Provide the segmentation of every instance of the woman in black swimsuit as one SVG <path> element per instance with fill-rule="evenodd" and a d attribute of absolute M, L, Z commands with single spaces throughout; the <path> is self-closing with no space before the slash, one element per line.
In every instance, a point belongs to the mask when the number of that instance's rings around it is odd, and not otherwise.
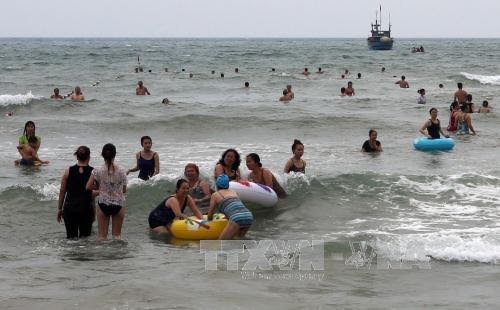
<path fill-rule="evenodd" d="M 287 161 L 284 168 L 284 173 L 296 172 L 305 173 L 306 162 L 300 158 L 304 155 L 304 146 L 300 140 L 295 139 L 292 145 L 292 151 L 294 156 Z"/>
<path fill-rule="evenodd" d="M 383 150 L 381 144 L 377 139 L 377 131 L 370 129 L 369 134 L 369 140 L 365 141 L 362 147 L 362 152 L 382 152 Z"/>
<path fill-rule="evenodd" d="M 437 118 L 438 112 L 439 111 L 435 108 L 431 108 L 429 112 L 431 116 L 423 125 L 419 131 L 430 139 L 439 139 L 440 137 L 440 133 L 447 138 L 449 138 L 449 136 L 443 133 L 442 128 L 441 128 L 439 119 Z"/>

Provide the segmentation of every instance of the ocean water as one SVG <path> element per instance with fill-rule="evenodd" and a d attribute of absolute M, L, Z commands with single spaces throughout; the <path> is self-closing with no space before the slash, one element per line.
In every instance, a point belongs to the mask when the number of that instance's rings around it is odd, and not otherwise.
<path fill-rule="evenodd" d="M 497 308 L 500 277 L 500 190 L 499 148 L 500 40 L 396 40 L 393 51 L 368 51 L 365 40 L 315 39 L 0 39 L 0 249 L 0 301 L 2 309 L 197 309 L 272 308 L 276 309 L 379 308 L 439 308 L 448 309 Z M 187 162 L 196 162 L 207 179 L 223 151 L 232 146 L 243 155 L 256 151 L 265 165 L 276 173 L 290 195 L 275 208 L 255 211 L 255 223 L 246 237 L 253 240 L 324 240 L 324 270 L 320 270 L 321 279 L 273 278 L 247 278 L 239 271 L 206 271 L 204 257 L 197 242 L 185 242 L 152 236 L 147 223 L 148 212 L 172 191 Z M 143 134 L 153 137 L 153 149 L 160 154 L 161 174 L 146 183 L 129 176 L 128 203 L 122 242 L 96 243 L 94 236 L 86 240 L 66 241 L 64 226 L 56 222 L 57 199 L 62 171 L 75 162 L 72 154 L 78 145 L 90 146 L 93 166 L 101 166 L 100 149 L 110 141 L 118 147 L 117 164 L 131 168 Z M 443 128 L 448 122 L 448 111 L 457 82 L 463 82 L 466 90 L 472 94 L 477 108 L 486 98 L 495 112 L 471 116 L 478 135 L 456 137 L 456 147 L 450 152 L 426 153 L 413 150 L 412 142 L 432 106 L 438 108 Z M 52 163 L 35 168 L 15 167 L 17 140 L 27 120 L 33 120 L 43 141 L 38 155 Z M 295 137 L 304 143 L 307 175 L 281 175 Z M 66 95 L 78 84 L 88 101 L 79 103 L 48 100 L 55 86 Z M 359 151 L 371 128 L 376 129 L 385 152 L 376 155 L 364 154 Z M 288 104 L 277 101 L 286 84 L 292 84 L 296 98 Z M 356 265 L 351 258 L 356 248 L 378 255 Z M 357 94 L 351 98 L 339 98 L 339 90 L 351 79 Z M 135 86 L 142 79 L 152 96 L 135 96 Z M 427 90 L 427 105 L 415 104 L 419 87 Z M 401 90 L 395 83 L 402 74 L 406 76 L 411 88 Z M 325 74 L 300 75 L 305 66 L 313 73 L 321 66 Z M 423 44 L 427 53 L 411 54 L 410 49 Z M 145 72 L 135 73 L 138 55 Z M 344 81 L 339 75 L 347 68 L 351 73 Z M 168 98 L 175 104 L 161 105 L 162 98 Z M 389 270 L 383 258 L 394 263 Z M 242 88 L 245 81 L 250 82 L 250 89 Z"/>

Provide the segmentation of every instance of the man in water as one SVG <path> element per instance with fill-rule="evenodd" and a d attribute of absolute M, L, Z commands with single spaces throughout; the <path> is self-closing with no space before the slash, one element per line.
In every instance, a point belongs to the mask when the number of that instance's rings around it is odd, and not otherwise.
<path fill-rule="evenodd" d="M 150 94 L 147 88 L 144 86 L 142 81 L 138 81 L 138 87 L 136 89 L 136 95 L 150 95 Z"/>
<path fill-rule="evenodd" d="M 291 98 L 289 99 L 294 99 L 294 92 L 292 91 L 292 87 L 289 83 L 286 87 L 288 95 Z"/>
<path fill-rule="evenodd" d="M 54 94 L 50 96 L 52 97 L 49 98 L 53 99 L 57 99 L 56 100 L 60 99 L 64 99 L 64 97 L 59 94 L 59 89 L 57 88 L 54 89 Z"/>
<path fill-rule="evenodd" d="M 324 70 L 323 72 L 321 67 L 319 67 L 317 72 L 315 73 L 319 74 L 323 74 L 324 72 Z"/>
<path fill-rule="evenodd" d="M 454 101 L 458 101 L 460 105 L 462 105 L 466 103 L 467 99 L 467 92 L 463 90 L 463 84 L 461 83 L 457 83 L 458 90 L 454 93 Z"/>
<path fill-rule="evenodd" d="M 248 83 L 250 82 L 245 82 L 244 85 L 244 87 L 248 89 L 250 84 Z"/>
<path fill-rule="evenodd" d="M 361 75 L 362 77 L 361 73 L 358 73 L 357 75 L 357 79 L 361 79 Z"/>
<path fill-rule="evenodd" d="M 401 80 L 396 82 L 395 84 L 399 84 L 400 88 L 409 88 L 409 84 L 408 83 L 405 79 L 405 76 L 401 76 Z"/>
<path fill-rule="evenodd" d="M 290 94 L 287 89 L 284 89 L 283 92 L 283 97 L 282 95 L 279 99 L 279 101 L 285 101 L 287 102 L 293 99 L 292 98 L 290 95 Z"/>
<path fill-rule="evenodd" d="M 37 154 L 36 150 L 38 143 L 38 138 L 34 136 L 30 136 L 28 139 L 28 144 L 22 144 L 17 147 L 18 151 L 21 156 L 21 160 L 16 160 L 15 163 L 17 165 L 34 165 L 47 164 L 50 162 L 40 160 Z"/>
<path fill-rule="evenodd" d="M 346 95 L 346 89 L 347 88 L 343 87 L 341 89 L 341 94 L 340 95 L 341 97 L 345 97 Z"/>
<path fill-rule="evenodd" d="M 489 104 L 487 100 L 484 100 L 482 104 L 482 107 L 479 108 L 478 113 L 489 113 L 491 112 L 489 106 L 488 106 Z"/>
<path fill-rule="evenodd" d="M 75 101 L 84 101 L 85 99 L 85 97 L 84 97 L 80 87 L 78 86 L 76 86 L 74 90 L 69 96 L 70 100 Z"/>
<path fill-rule="evenodd" d="M 303 75 L 307 76 L 311 73 L 308 71 L 308 68 L 304 68 L 304 71 L 302 73 Z"/>

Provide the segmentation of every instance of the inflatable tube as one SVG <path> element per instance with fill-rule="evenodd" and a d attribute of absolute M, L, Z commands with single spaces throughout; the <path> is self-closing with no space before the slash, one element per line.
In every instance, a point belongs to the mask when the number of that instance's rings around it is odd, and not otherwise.
<path fill-rule="evenodd" d="M 239 197 L 242 201 L 259 205 L 265 207 L 271 207 L 277 204 L 278 200 L 278 196 L 274 190 L 268 186 L 247 181 L 238 181 L 240 182 L 231 181 L 229 184 L 229 188 L 237 193 Z"/>
<path fill-rule="evenodd" d="M 170 230 L 172 234 L 175 238 L 187 240 L 216 240 L 220 235 L 228 223 L 228 221 L 224 215 L 225 214 L 215 213 L 212 221 L 205 223 L 210 227 L 209 229 L 202 227 L 189 219 L 197 219 L 193 216 L 188 219 L 175 219 L 170 226 Z M 206 220 L 208 216 L 204 215 L 204 219 Z"/>
<path fill-rule="evenodd" d="M 454 140 L 451 138 L 429 139 L 430 138 L 416 138 L 413 143 L 415 148 L 416 149 L 422 151 L 447 151 L 453 149 L 453 148 L 455 144 Z"/>

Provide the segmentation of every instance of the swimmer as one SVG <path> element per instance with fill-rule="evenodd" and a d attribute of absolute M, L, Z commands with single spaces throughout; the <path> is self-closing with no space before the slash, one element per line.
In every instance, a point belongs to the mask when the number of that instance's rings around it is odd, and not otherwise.
<path fill-rule="evenodd" d="M 98 86 L 100 83 L 100 81 L 97 81 L 91 85 L 93 87 Z"/>
<path fill-rule="evenodd" d="M 304 146 L 300 140 L 296 139 L 294 139 L 294 141 L 291 147 L 293 155 L 286 163 L 284 169 L 284 173 L 296 172 L 297 173 L 305 173 L 306 163 L 302 158 L 302 157 L 304 153 Z"/>
<path fill-rule="evenodd" d="M 308 76 L 310 73 L 308 69 L 309 68 L 304 68 L 304 71 L 302 73 L 303 75 Z"/>
<path fill-rule="evenodd" d="M 139 73 L 139 69 L 137 66 L 135 69 L 135 73 Z"/>
<path fill-rule="evenodd" d="M 250 85 L 249 82 L 245 82 L 244 85 L 245 88 L 249 88 Z"/>
<path fill-rule="evenodd" d="M 347 96 L 346 95 L 346 89 L 347 88 L 343 87 L 340 89 L 341 93 L 340 96 L 343 97 Z"/>
<path fill-rule="evenodd" d="M 457 118 L 456 120 L 457 115 L 459 112 L 459 105 L 457 101 L 454 101 L 450 106 L 450 114 L 449 123 L 447 127 L 447 131 L 449 132 L 453 132 L 457 130 Z"/>
<path fill-rule="evenodd" d="M 193 163 L 189 163 L 185 166 L 184 175 L 188 181 L 189 187 L 189 194 L 193 199 L 199 209 L 203 213 L 207 213 L 210 199 L 211 193 L 208 182 L 200 177 L 199 167 Z"/>
<path fill-rule="evenodd" d="M 420 89 L 417 91 L 420 95 L 417 99 L 417 103 L 420 104 L 426 104 L 426 102 L 425 89 Z"/>
<path fill-rule="evenodd" d="M 136 89 L 136 95 L 150 95 L 150 93 L 146 87 L 144 86 L 142 81 L 138 81 L 138 87 Z"/>
<path fill-rule="evenodd" d="M 449 138 L 449 136 L 445 134 L 444 133 L 440 125 L 440 121 L 437 117 L 439 111 L 435 108 L 431 108 L 429 112 L 431 116 L 423 125 L 420 129 L 419 132 L 426 136 L 430 139 L 440 139 L 440 134 L 441 134 L 447 138 Z"/>
<path fill-rule="evenodd" d="M 215 70 L 212 70 L 211 73 L 212 75 L 215 74 Z"/>
<path fill-rule="evenodd" d="M 167 104 L 171 104 L 171 101 L 167 98 L 165 98 L 162 100 L 162 104 L 169 105 Z"/>
<path fill-rule="evenodd" d="M 315 73 L 319 74 L 323 74 L 324 72 L 321 67 L 319 67 L 317 72 Z"/>
<path fill-rule="evenodd" d="M 345 79 L 345 75 L 343 73 L 341 76 L 341 79 Z"/>
<path fill-rule="evenodd" d="M 81 91 L 81 88 L 78 86 L 76 86 L 74 92 L 69 96 L 70 100 L 75 101 L 84 101 L 85 99 Z"/>
<path fill-rule="evenodd" d="M 282 95 L 279 99 L 279 101 L 287 102 L 291 100 L 292 100 L 292 99 L 289 94 L 287 89 L 285 88 L 283 91 L 283 97 Z"/>
<path fill-rule="evenodd" d="M 33 165 L 48 164 L 50 161 L 44 161 L 39 158 L 36 150 L 38 143 L 38 139 L 34 136 L 28 136 L 28 144 L 21 144 L 17 147 L 18 151 L 21 156 L 21 160 L 15 160 L 15 165 Z"/>
<path fill-rule="evenodd" d="M 11 111 L 4 114 L 6 115 L 4 116 L 8 117 L 13 116 L 13 112 Z"/>
<path fill-rule="evenodd" d="M 472 101 L 472 96 L 471 94 L 467 94 L 467 99 L 465 104 L 466 106 L 466 113 L 473 113 L 474 111 L 474 103 Z"/>
<path fill-rule="evenodd" d="M 346 68 L 344 73 L 346 76 L 349 75 L 349 70 L 347 69 Z"/>
<path fill-rule="evenodd" d="M 369 140 L 366 140 L 362 146 L 361 152 L 382 152 L 383 150 L 380 141 L 377 140 L 377 131 L 370 129 L 369 132 Z"/>
<path fill-rule="evenodd" d="M 353 83 L 350 81 L 349 81 L 346 89 L 345 90 L 345 94 L 348 96 L 353 96 L 355 95 L 355 91 L 353 87 Z"/>
<path fill-rule="evenodd" d="M 292 90 L 292 85 L 290 84 L 289 83 L 286 87 L 286 88 L 288 92 L 289 97 L 292 99 L 294 99 L 294 92 Z"/>
<path fill-rule="evenodd" d="M 139 72 L 143 72 L 145 70 L 141 67 L 139 67 Z"/>
<path fill-rule="evenodd" d="M 222 78 L 224 78 L 224 73 L 221 73 L 220 76 Z"/>
<path fill-rule="evenodd" d="M 461 83 L 457 83 L 457 87 L 458 89 L 454 94 L 454 98 L 453 100 L 458 102 L 460 106 L 467 102 L 467 92 L 463 90 L 463 84 Z"/>
<path fill-rule="evenodd" d="M 398 81 L 394 84 L 399 84 L 399 87 L 402 88 L 409 88 L 409 85 L 407 81 L 406 80 L 405 76 L 401 76 L 401 80 Z"/>
<path fill-rule="evenodd" d="M 271 72 L 275 72 L 277 70 L 275 68 L 271 68 Z"/>
<path fill-rule="evenodd" d="M 259 155 L 255 153 L 251 153 L 246 156 L 246 164 L 249 171 L 251 171 L 248 176 L 248 180 L 255 183 L 265 185 L 271 188 L 276 192 L 277 196 L 281 199 L 286 197 L 287 195 L 285 191 L 279 183 L 275 177 L 269 169 L 262 167 Z"/>
<path fill-rule="evenodd" d="M 239 69 L 237 68 L 235 68 L 235 73 L 239 73 Z"/>
<path fill-rule="evenodd" d="M 193 78 L 194 74 L 193 76 L 193 73 L 190 73 L 189 76 L 189 78 Z"/>
<path fill-rule="evenodd" d="M 385 66 L 384 68 L 383 66 L 381 69 L 381 72 L 385 72 L 386 70 Z"/>
<path fill-rule="evenodd" d="M 361 79 L 361 75 L 362 77 L 361 73 L 358 73 L 357 75 L 357 79 Z"/>
<path fill-rule="evenodd" d="M 149 73 L 153 73 L 152 72 L 151 68 L 150 70 L 148 70 Z"/>
<path fill-rule="evenodd" d="M 489 104 L 487 100 L 484 100 L 481 107 L 479 108 L 478 113 L 490 113 L 491 111 L 490 106 L 489 108 Z"/>
<path fill-rule="evenodd" d="M 167 72 L 168 72 L 168 68 L 164 68 L 164 71 Z"/>
<path fill-rule="evenodd" d="M 60 99 L 64 99 L 64 97 L 63 96 L 59 94 L 59 89 L 57 88 L 54 89 L 54 94 L 50 96 L 52 97 L 49 98 L 53 99 L 57 99 L 56 100 Z"/>
<path fill-rule="evenodd" d="M 183 72 L 185 72 L 185 69 L 183 68 L 180 70 Z"/>
<path fill-rule="evenodd" d="M 439 84 L 438 86 L 441 90 L 444 86 L 443 84 Z"/>

